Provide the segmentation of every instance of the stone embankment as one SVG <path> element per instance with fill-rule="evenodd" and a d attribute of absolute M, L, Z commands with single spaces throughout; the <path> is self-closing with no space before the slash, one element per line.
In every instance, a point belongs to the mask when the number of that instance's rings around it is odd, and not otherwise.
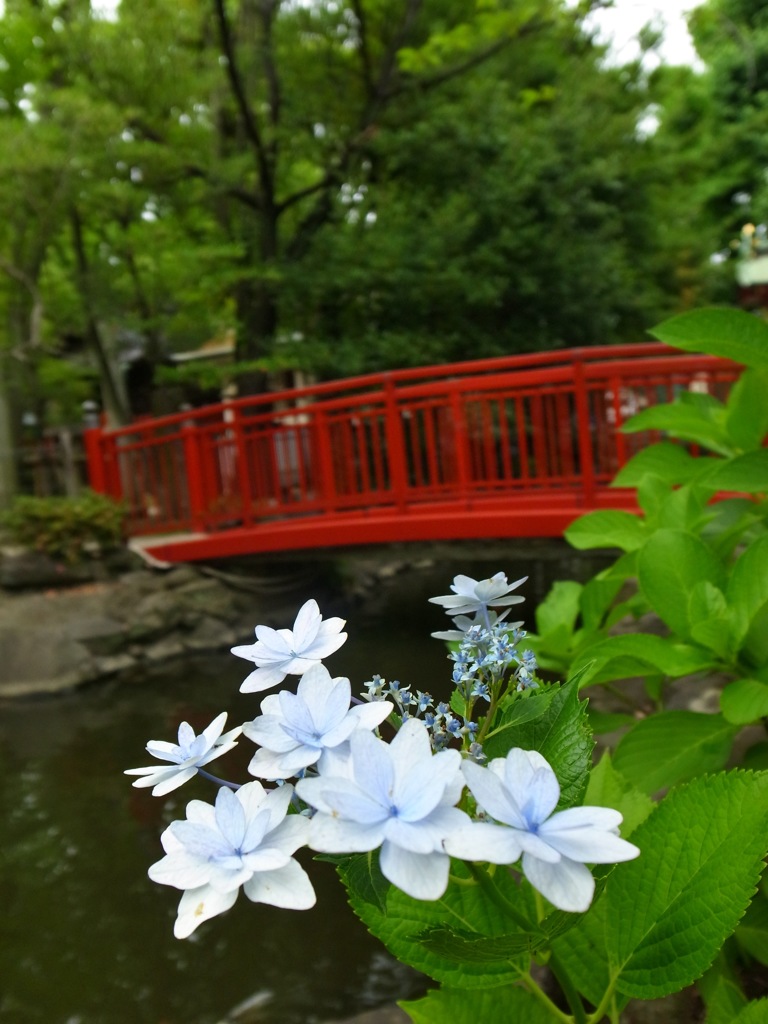
<path fill-rule="evenodd" d="M 300 582 L 289 574 L 242 578 L 210 569 L 181 566 L 163 571 L 144 567 L 136 560 L 127 571 L 101 573 L 107 578 L 95 579 L 57 567 L 47 578 L 38 561 L 20 567 L 12 554 L 0 559 L 0 698 L 59 692 L 114 675 L 129 675 L 147 666 L 190 654 L 223 650 L 236 643 L 250 643 L 256 622 L 295 616 L 295 591 Z"/>

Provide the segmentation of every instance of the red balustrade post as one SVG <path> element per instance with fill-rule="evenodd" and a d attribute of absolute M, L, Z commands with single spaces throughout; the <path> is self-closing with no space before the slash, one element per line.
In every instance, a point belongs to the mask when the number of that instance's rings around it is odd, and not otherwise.
<path fill-rule="evenodd" d="M 176 486 L 182 491 L 185 483 L 189 502 L 189 516 L 190 528 L 197 531 L 204 532 L 206 527 L 205 516 L 206 507 L 204 477 L 200 447 L 200 434 L 193 425 L 185 425 L 181 431 L 183 441 L 185 481 L 176 481 Z"/>
<path fill-rule="evenodd" d="M 84 430 L 83 439 L 86 457 L 89 486 L 92 490 L 105 495 L 109 494 L 107 479 L 107 473 L 104 458 L 104 432 L 98 426 Z"/>
<path fill-rule="evenodd" d="M 578 462 L 582 485 L 582 492 L 586 508 L 593 508 L 595 499 L 595 473 L 594 452 L 589 411 L 589 404 L 583 358 L 582 354 L 578 353 L 573 364 L 575 401 L 579 458 Z"/>
<path fill-rule="evenodd" d="M 323 408 L 313 408 L 312 413 L 318 463 L 318 480 L 324 506 L 323 512 L 329 512 L 335 510 L 337 503 L 336 496 L 335 469 L 331 441 L 329 424 Z"/>
<path fill-rule="evenodd" d="M 388 376 L 384 383 L 385 413 L 385 432 L 387 447 L 387 459 L 389 466 L 390 483 L 396 506 L 399 511 L 405 511 L 407 504 L 408 478 L 407 460 L 400 409 L 397 402 L 396 390 L 392 379 Z"/>
<path fill-rule="evenodd" d="M 467 438 L 466 405 L 462 406 L 460 393 L 457 386 L 452 386 L 450 397 L 450 406 L 453 430 L 456 473 L 456 483 L 458 494 L 464 498 L 470 497 L 470 475 L 467 445 Z"/>

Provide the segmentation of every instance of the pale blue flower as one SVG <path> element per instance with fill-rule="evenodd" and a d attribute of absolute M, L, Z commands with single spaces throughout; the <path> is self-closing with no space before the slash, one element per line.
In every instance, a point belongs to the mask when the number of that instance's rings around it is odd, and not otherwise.
<path fill-rule="evenodd" d="M 227 716 L 224 711 L 198 736 L 187 722 L 181 723 L 178 732 L 178 744 L 161 741 L 150 741 L 146 748 L 149 753 L 160 760 L 172 763 L 126 770 L 124 774 L 142 776 L 132 784 L 139 789 L 153 786 L 152 796 L 163 796 L 192 778 L 202 767 L 230 750 L 234 747 L 241 732 L 241 726 L 222 735 Z"/>
<path fill-rule="evenodd" d="M 292 630 L 284 629 L 277 630 L 261 625 L 256 627 L 257 640 L 254 644 L 237 646 L 230 649 L 234 655 L 256 663 L 257 668 L 241 683 L 240 692 L 259 692 L 277 685 L 288 675 L 303 675 L 308 669 L 333 653 L 345 642 L 348 634 L 341 632 L 346 620 L 338 618 L 323 620 L 316 601 L 308 600 L 299 611 Z"/>
<path fill-rule="evenodd" d="M 623 816 L 616 810 L 600 807 L 576 807 L 555 813 L 560 791 L 556 775 L 544 757 L 537 752 L 514 748 L 506 757 L 493 760 L 485 767 L 468 760 L 461 764 L 468 787 L 484 812 L 502 825 L 478 821 L 446 838 L 445 849 L 454 856 L 464 859 L 511 865 L 522 855 L 522 869 L 529 882 L 556 907 L 564 911 L 579 912 L 588 910 L 594 891 L 594 879 L 586 863 L 613 863 L 633 859 L 641 853 L 637 847 L 619 837 L 617 830 Z"/>
<path fill-rule="evenodd" d="M 200 923 L 229 909 L 235 903 L 241 885 L 249 900 L 289 909 L 308 909 L 315 904 L 315 893 L 306 872 L 291 855 L 306 842 L 310 821 L 300 815 L 285 816 L 293 794 L 290 784 L 267 792 L 258 781 L 243 786 L 235 793 L 225 788 L 220 789 L 214 806 L 195 800 L 187 805 L 187 820 L 173 822 L 163 834 L 162 841 L 166 856 L 149 868 L 149 877 L 154 881 L 184 890 L 174 928 L 176 938 L 187 938 Z"/>
<path fill-rule="evenodd" d="M 389 745 L 368 732 L 355 732 L 350 739 L 351 754 L 345 775 L 301 779 L 295 787 L 299 796 L 318 811 L 312 819 L 308 846 L 325 853 L 365 852 L 381 847 L 380 864 L 382 873 L 391 882 L 415 899 L 436 900 L 444 893 L 448 881 L 449 861 L 441 842 L 457 828 L 471 823 L 467 815 L 454 806 L 463 790 L 460 752 L 451 750 L 432 755 L 428 732 L 423 722 L 413 718 L 403 725 Z"/>
<path fill-rule="evenodd" d="M 332 678 L 323 664 L 316 664 L 302 676 L 295 694 L 285 690 L 265 697 L 261 705 L 262 715 L 243 726 L 244 734 L 260 746 L 249 766 L 249 772 L 257 777 L 270 780 L 291 778 L 299 771 L 317 763 L 322 771 L 324 754 L 331 749 L 340 752 L 356 729 L 372 730 L 381 724 L 395 707 L 384 700 L 350 707 L 351 689 L 349 678 Z"/>
<path fill-rule="evenodd" d="M 489 608 L 509 606 L 523 602 L 524 598 L 517 595 L 511 595 L 511 591 L 517 588 L 527 580 L 527 576 L 510 584 L 505 574 L 498 572 L 493 577 L 479 581 L 467 576 L 461 575 L 456 576 L 451 587 L 454 594 L 429 598 L 430 602 L 442 606 L 451 617 L 459 616 L 476 615 L 475 623 L 470 622 L 468 628 L 480 622 L 490 628 L 491 623 Z M 500 617 L 496 616 L 494 621 L 500 621 Z"/>

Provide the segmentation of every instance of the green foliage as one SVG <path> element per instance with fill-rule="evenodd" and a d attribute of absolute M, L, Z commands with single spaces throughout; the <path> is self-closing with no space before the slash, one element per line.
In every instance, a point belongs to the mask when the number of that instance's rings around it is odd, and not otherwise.
<path fill-rule="evenodd" d="M 2 515 L 2 525 L 16 542 L 72 564 L 119 547 L 123 539 L 124 508 L 109 498 L 86 490 L 78 498 L 40 498 L 25 496 L 17 497 L 8 511 Z"/>

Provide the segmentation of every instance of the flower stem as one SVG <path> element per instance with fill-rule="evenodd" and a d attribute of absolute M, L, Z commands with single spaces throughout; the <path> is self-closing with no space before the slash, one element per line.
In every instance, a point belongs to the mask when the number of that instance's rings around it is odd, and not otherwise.
<path fill-rule="evenodd" d="M 551 1015 L 562 1024 L 574 1024 L 574 1019 L 559 1009 L 539 986 L 529 974 L 523 976 L 523 985 L 530 994 L 545 1006 Z"/>
<path fill-rule="evenodd" d="M 614 990 L 615 986 L 616 978 L 612 977 L 609 985 L 600 1003 L 594 1012 L 587 1018 L 587 1024 L 598 1024 L 609 1011 L 612 1006 L 611 1018 L 615 1020 L 615 1007 L 614 998 L 615 994 Z"/>
<path fill-rule="evenodd" d="M 197 768 L 198 774 L 220 786 L 226 787 L 235 791 L 242 787 L 240 784 L 234 783 L 220 778 L 208 772 L 201 768 Z"/>
<path fill-rule="evenodd" d="M 552 950 L 548 964 L 549 968 L 557 981 L 564 995 L 573 1014 L 574 1024 L 587 1024 L 587 1015 L 581 998 L 573 982 L 568 973 Z"/>
<path fill-rule="evenodd" d="M 495 903 L 520 927 L 529 933 L 534 929 L 531 924 L 500 891 L 491 877 L 484 869 L 475 863 L 467 862 L 467 866 L 472 875 Z"/>

